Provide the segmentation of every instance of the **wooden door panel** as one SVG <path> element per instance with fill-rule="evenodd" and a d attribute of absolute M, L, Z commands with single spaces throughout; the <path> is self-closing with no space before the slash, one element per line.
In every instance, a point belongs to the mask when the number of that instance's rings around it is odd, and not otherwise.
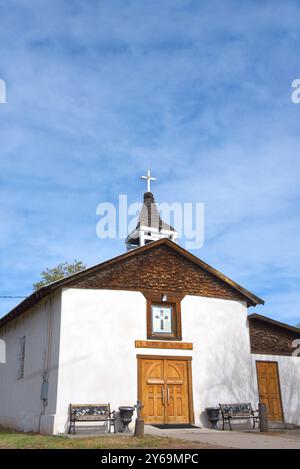
<path fill-rule="evenodd" d="M 267 407 L 268 415 L 269 420 L 274 421 L 282 421 L 283 417 L 281 401 L 279 380 L 277 364 L 276 362 L 257 362 L 257 372 L 258 380 L 259 396 L 260 402 L 264 403 Z"/>
<path fill-rule="evenodd" d="M 162 421 L 164 420 L 164 416 L 163 395 L 163 390 L 162 386 L 156 385 L 158 386 L 154 385 L 153 386 L 149 386 L 147 390 L 148 392 L 147 399 L 146 401 L 148 405 L 147 408 L 147 414 L 149 419 L 153 421 L 159 420 Z"/>
<path fill-rule="evenodd" d="M 145 423 L 164 423 L 165 419 L 164 396 L 164 364 L 163 360 L 146 360 L 141 361 L 140 377 L 142 386 L 141 391 L 142 394 L 141 399 L 144 406 L 142 410 L 142 417 L 145 421 Z"/>
<path fill-rule="evenodd" d="M 188 399 L 184 389 L 183 390 L 183 386 L 176 386 L 172 385 L 174 386 L 169 386 L 169 400 L 167 410 L 167 415 L 168 423 L 189 423 Z"/>
<path fill-rule="evenodd" d="M 179 360 L 175 361 L 176 360 L 168 361 L 166 363 L 166 368 L 165 375 L 167 390 L 167 408 L 166 417 L 167 423 L 189 423 L 189 413 L 188 390 L 187 369 L 187 365 L 186 361 Z"/>
<path fill-rule="evenodd" d="M 278 404 L 278 400 L 273 398 L 271 400 L 271 414 L 275 416 L 277 416 L 281 413 L 280 412 Z"/>

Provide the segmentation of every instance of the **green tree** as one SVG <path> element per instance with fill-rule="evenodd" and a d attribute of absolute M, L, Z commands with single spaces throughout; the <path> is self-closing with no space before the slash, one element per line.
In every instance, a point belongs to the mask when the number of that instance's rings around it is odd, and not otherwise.
<path fill-rule="evenodd" d="M 81 261 L 77 261 L 76 259 L 71 263 L 65 262 L 60 264 L 53 268 L 48 268 L 41 273 L 41 280 L 33 284 L 33 290 L 36 291 L 44 286 L 56 281 L 64 278 L 75 273 L 84 270 L 87 266 Z"/>

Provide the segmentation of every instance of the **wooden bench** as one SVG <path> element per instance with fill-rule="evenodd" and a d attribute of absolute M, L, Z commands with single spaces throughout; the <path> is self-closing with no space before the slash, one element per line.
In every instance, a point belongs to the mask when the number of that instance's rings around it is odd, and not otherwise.
<path fill-rule="evenodd" d="M 219 404 L 223 421 L 223 425 L 222 430 L 224 430 L 225 424 L 229 425 L 230 430 L 232 430 L 231 421 L 237 419 L 235 420 L 252 419 L 253 421 L 253 428 L 255 428 L 255 424 L 259 422 L 259 417 L 258 410 L 253 410 L 250 402 L 248 403 L 243 403 L 223 404 Z"/>
<path fill-rule="evenodd" d="M 72 432 L 75 434 L 75 428 L 76 422 L 86 422 L 101 421 L 106 422 L 107 426 L 107 430 L 110 434 L 111 428 L 112 425 L 114 429 L 114 433 L 116 433 L 115 422 L 115 416 L 114 418 L 115 411 L 111 412 L 110 409 L 110 404 L 69 404 L 69 421 L 70 421 L 68 434 Z"/>

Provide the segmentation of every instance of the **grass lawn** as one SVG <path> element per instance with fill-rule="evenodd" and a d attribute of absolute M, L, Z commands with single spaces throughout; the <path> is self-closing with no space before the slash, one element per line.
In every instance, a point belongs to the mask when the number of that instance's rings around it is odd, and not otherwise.
<path fill-rule="evenodd" d="M 18 432 L 11 430 L 0 428 L 0 449 L 111 449 L 142 448 L 177 449 L 192 448 L 213 448 L 212 445 L 186 441 L 171 438 L 147 435 L 143 438 L 135 438 L 131 435 L 127 436 L 120 435 L 114 436 L 103 436 L 101 435 L 93 437 L 79 438 L 71 439 L 65 436 L 47 436 L 35 434 Z"/>

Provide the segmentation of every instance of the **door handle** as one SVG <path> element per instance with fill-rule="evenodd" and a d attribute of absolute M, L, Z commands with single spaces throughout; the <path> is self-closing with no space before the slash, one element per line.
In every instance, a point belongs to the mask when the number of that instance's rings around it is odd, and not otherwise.
<path fill-rule="evenodd" d="M 167 405 L 169 405 L 170 395 L 170 390 L 168 386 L 167 388 Z"/>
<path fill-rule="evenodd" d="M 164 389 L 162 386 L 162 404 L 164 407 L 165 403 Z"/>

